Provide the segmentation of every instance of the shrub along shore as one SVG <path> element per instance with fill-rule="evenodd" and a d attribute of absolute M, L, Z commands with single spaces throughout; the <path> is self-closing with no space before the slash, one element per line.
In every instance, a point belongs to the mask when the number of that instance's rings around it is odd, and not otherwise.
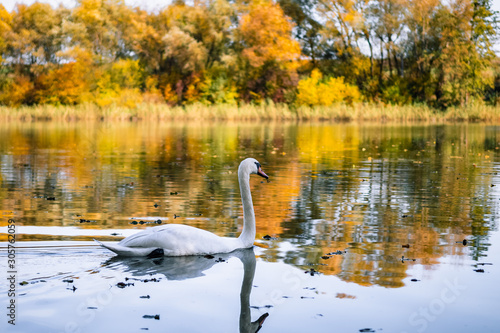
<path fill-rule="evenodd" d="M 172 107 L 165 104 L 142 104 L 134 108 L 120 107 L 100 107 L 94 104 L 84 104 L 73 106 L 53 106 L 49 105 L 13 107 L 0 107 L 0 121 L 38 121 L 61 120 L 67 121 L 90 120 L 116 120 L 120 121 L 141 120 L 163 121 L 180 120 L 227 120 L 250 121 L 275 120 L 304 121 L 421 121 L 432 122 L 455 121 L 478 122 L 500 122 L 500 106 L 491 106 L 482 104 L 463 107 L 451 107 L 445 110 L 434 109 L 424 105 L 389 105 L 360 103 L 351 105 L 341 104 L 331 106 L 297 107 L 291 107 L 286 104 L 275 104 L 271 102 L 258 105 L 252 104 L 245 104 L 240 106 L 223 104 L 206 106 L 202 104 L 196 104 Z"/>

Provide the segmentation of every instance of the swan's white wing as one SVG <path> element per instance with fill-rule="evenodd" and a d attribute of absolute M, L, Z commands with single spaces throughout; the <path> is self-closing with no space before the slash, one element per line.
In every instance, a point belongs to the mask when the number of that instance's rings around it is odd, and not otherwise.
<path fill-rule="evenodd" d="M 157 238 L 155 234 L 162 229 L 170 227 L 170 225 L 163 226 L 159 226 L 146 229 L 139 232 L 135 234 L 129 236 L 117 243 L 122 246 L 131 247 L 154 247 L 158 248 L 160 246 L 157 244 Z"/>
<path fill-rule="evenodd" d="M 230 252 L 239 247 L 241 247 L 237 239 L 220 237 L 208 231 L 185 225 L 171 224 L 149 228 L 128 237 L 119 242 L 117 245 L 128 248 L 145 248 L 152 249 L 163 248 L 165 255 L 174 256 Z"/>
<path fill-rule="evenodd" d="M 94 239 L 94 240 L 102 246 L 110 250 L 118 255 L 125 256 L 146 256 L 156 249 L 157 248 L 137 247 L 127 247 L 119 245 L 120 244 L 103 243 L 99 241 Z"/>

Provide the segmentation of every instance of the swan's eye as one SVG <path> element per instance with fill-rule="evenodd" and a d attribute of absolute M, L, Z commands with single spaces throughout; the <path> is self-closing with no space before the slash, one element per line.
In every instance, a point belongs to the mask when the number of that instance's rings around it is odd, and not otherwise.
<path fill-rule="evenodd" d="M 255 163 L 257 167 L 257 172 L 259 172 L 259 170 L 261 167 L 260 163 L 256 162 Z"/>

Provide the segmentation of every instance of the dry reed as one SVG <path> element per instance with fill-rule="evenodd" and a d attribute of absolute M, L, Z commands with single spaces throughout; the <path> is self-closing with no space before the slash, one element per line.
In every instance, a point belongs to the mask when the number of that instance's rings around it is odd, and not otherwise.
<path fill-rule="evenodd" d="M 110 107 L 102 108 L 93 104 L 85 104 L 74 106 L 53 106 L 49 105 L 29 106 L 23 106 L 18 108 L 0 107 L 0 119 L 4 121 L 13 120 L 128 120 L 149 120 L 158 121 L 181 120 L 275 120 L 338 121 L 425 121 L 429 122 L 450 121 L 484 121 L 489 122 L 500 121 L 500 106 L 475 105 L 461 108 L 457 107 L 450 108 L 445 111 L 436 110 L 424 105 L 411 105 L 399 106 L 361 103 L 352 105 L 341 104 L 332 106 L 300 107 L 296 108 L 283 104 L 276 104 L 269 102 L 260 105 L 246 104 L 240 106 L 223 104 L 208 106 L 200 104 L 196 104 L 179 107 L 173 107 L 163 104 L 143 104 L 135 108 L 117 107 Z"/>

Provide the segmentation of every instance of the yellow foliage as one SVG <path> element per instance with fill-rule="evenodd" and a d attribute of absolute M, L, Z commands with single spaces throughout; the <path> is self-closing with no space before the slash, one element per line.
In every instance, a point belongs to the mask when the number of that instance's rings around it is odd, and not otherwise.
<path fill-rule="evenodd" d="M 142 85 L 143 71 L 138 60 L 126 59 L 127 60 L 121 59 L 114 63 L 113 64 L 111 70 L 112 80 L 117 83 L 120 87 L 125 88 L 133 89 L 134 88 L 138 88 Z"/>
<path fill-rule="evenodd" d="M 101 107 L 114 106 L 122 106 L 131 108 L 135 108 L 138 103 L 142 103 L 143 98 L 140 92 L 140 88 L 143 82 L 143 71 L 137 60 L 119 60 L 111 65 L 107 69 L 103 69 L 94 71 L 95 88 L 93 90 L 94 96 L 94 102 Z M 155 86 L 157 81 L 154 78 L 148 82 L 150 88 Z M 156 90 L 158 96 L 159 94 Z"/>
<path fill-rule="evenodd" d="M 139 89 L 135 88 L 133 89 L 123 89 L 120 93 L 118 98 L 117 99 L 115 104 L 118 106 L 129 108 L 136 108 L 139 103 L 140 105 L 143 101 L 143 98 L 141 93 Z"/>
<path fill-rule="evenodd" d="M 159 91 L 157 87 L 158 87 L 158 76 L 156 75 L 151 75 L 153 76 L 148 76 L 145 81 L 145 90 L 148 92 L 152 93 L 156 93 Z"/>
<path fill-rule="evenodd" d="M 201 102 L 206 105 L 213 104 L 224 104 L 237 105 L 237 100 L 239 95 L 236 88 L 233 83 L 222 76 L 217 77 L 213 78 L 209 74 L 200 85 L 199 87 L 201 94 Z"/>
<path fill-rule="evenodd" d="M 6 46 L 6 41 L 7 33 L 11 30 L 11 26 L 12 16 L 5 8 L 1 3 L 0 5 L 0 61 L 2 61 L 2 54 Z"/>
<path fill-rule="evenodd" d="M 319 94 L 318 88 L 320 84 L 320 80 L 322 79 L 322 75 L 320 71 L 315 68 L 312 72 L 310 77 L 306 79 L 300 80 L 298 84 L 297 103 L 299 105 L 310 105 L 310 106 L 319 104 L 319 97 L 318 92 Z"/>
<path fill-rule="evenodd" d="M 199 101 L 201 97 L 200 89 L 201 81 L 199 77 L 198 76 L 194 76 L 189 84 L 188 83 L 187 89 L 184 95 L 184 97 L 187 103 L 190 104 L 194 103 Z"/>
<path fill-rule="evenodd" d="M 173 90 L 171 85 L 169 84 L 168 83 L 164 90 L 164 98 L 167 103 L 168 104 L 172 106 L 177 104 L 178 102 L 178 97 L 177 93 Z"/>
<path fill-rule="evenodd" d="M 115 106 L 128 108 L 132 109 L 137 107 L 137 105 L 143 102 L 143 97 L 139 89 L 129 89 L 125 89 L 111 90 L 107 90 L 103 91 L 95 97 L 94 102 L 96 104 L 100 107 L 108 107 Z"/>
<path fill-rule="evenodd" d="M 153 103 L 155 104 L 164 102 L 164 99 L 159 89 L 158 88 L 158 76 L 154 75 L 150 76 L 148 76 L 145 80 L 145 91 L 143 94 L 143 100 L 147 103 Z"/>
<path fill-rule="evenodd" d="M 360 101 L 362 97 L 359 89 L 355 86 L 344 82 L 344 78 L 342 77 L 335 78 L 331 77 L 327 80 L 323 80 L 323 76 L 319 70 L 315 69 L 312 72 L 310 77 L 299 81 L 298 85 L 297 104 L 313 106 L 317 105 L 328 106 L 337 103 L 343 102 L 349 104 Z"/>

